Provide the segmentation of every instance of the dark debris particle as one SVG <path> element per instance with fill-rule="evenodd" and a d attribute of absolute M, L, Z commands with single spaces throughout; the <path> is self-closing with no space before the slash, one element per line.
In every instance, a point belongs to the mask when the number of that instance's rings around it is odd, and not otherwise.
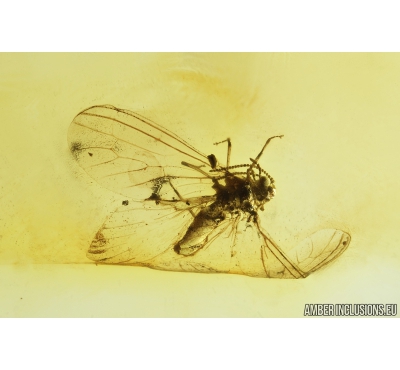
<path fill-rule="evenodd" d="M 77 158 L 82 151 L 83 150 L 82 143 L 80 142 L 73 142 L 72 144 L 71 142 L 70 149 L 71 153 Z"/>
<path fill-rule="evenodd" d="M 89 152 L 88 151 L 89 156 L 93 156 L 93 153 Z"/>
<path fill-rule="evenodd" d="M 122 205 L 126 206 L 130 203 L 129 202 L 128 200 L 124 200 L 123 202 L 122 200 Z"/>

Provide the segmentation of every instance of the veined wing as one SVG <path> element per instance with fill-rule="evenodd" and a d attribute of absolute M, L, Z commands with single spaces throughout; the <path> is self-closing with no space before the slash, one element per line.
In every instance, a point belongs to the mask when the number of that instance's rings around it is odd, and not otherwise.
<path fill-rule="evenodd" d="M 149 267 L 180 271 L 228 273 L 257 277 L 280 278 L 302 278 L 306 276 L 283 252 L 267 235 L 260 230 L 258 221 L 248 221 L 248 215 L 242 212 L 238 212 L 220 222 L 213 230 L 206 235 L 202 235 L 201 239 L 206 240 L 205 244 L 192 255 L 175 257 L 172 252 L 159 256 L 148 264 Z M 199 236 L 192 232 L 193 246 L 199 242 Z M 185 244 L 191 244 L 186 239 Z"/>
<path fill-rule="evenodd" d="M 313 235 L 291 251 L 291 255 L 286 255 L 264 230 L 259 227 L 258 221 L 248 221 L 247 216 L 240 212 L 236 215 L 222 221 L 204 237 L 205 242 L 202 248 L 191 255 L 179 255 L 174 250 L 174 246 L 181 241 L 193 219 L 189 209 L 196 214 L 214 199 L 206 198 L 190 198 L 191 207 L 185 202 L 174 202 L 174 206 L 145 202 L 140 209 L 136 204 L 126 207 L 119 207 L 106 221 L 95 237 L 88 251 L 88 258 L 100 263 L 124 264 L 150 267 L 156 269 L 175 271 L 240 274 L 257 277 L 280 278 L 303 278 L 316 269 L 324 262 L 328 262 L 342 253 L 345 247 L 343 242 L 347 236 L 343 233 L 340 237 L 338 229 L 334 237 L 327 231 L 323 236 L 320 232 Z M 307 247 L 311 239 L 315 243 L 312 254 Z"/>
<path fill-rule="evenodd" d="M 308 275 L 309 274 L 321 268 L 340 256 L 345 251 L 349 245 L 351 240 L 351 235 L 339 229 L 322 229 L 308 236 L 294 248 L 287 253 L 290 259 L 303 271 Z"/>
<path fill-rule="evenodd" d="M 341 255 L 350 243 L 350 235 L 340 230 L 334 229 L 326 229 L 318 231 L 304 240 L 288 253 L 284 252 L 260 226 L 259 220 L 249 222 L 246 214 L 240 213 L 219 223 L 217 227 L 206 236 L 207 243 L 193 255 L 183 256 L 178 256 L 170 249 L 167 253 L 160 255 L 145 264 L 146 266 L 159 269 L 178 271 L 227 273 L 245 275 L 254 277 L 298 279 L 307 277 L 311 273 L 324 266 Z"/>
<path fill-rule="evenodd" d="M 176 189 L 183 198 L 187 198 L 203 195 L 213 195 L 211 175 L 207 174 L 210 168 L 208 157 L 168 130 L 136 113 L 126 110 L 119 109 L 110 105 L 94 106 L 83 111 L 76 116 L 70 126 L 68 134 L 70 149 L 81 167 L 102 186 L 136 200 L 148 199 L 155 190 L 162 199 L 177 199 Z M 190 163 L 191 167 L 182 165 L 182 162 Z"/>
<path fill-rule="evenodd" d="M 193 215 L 197 214 L 201 208 L 214 201 L 214 197 L 191 198 L 186 201 L 161 201 L 158 205 L 151 201 L 139 202 L 133 202 L 128 205 L 118 207 L 106 220 L 94 238 L 87 253 L 87 257 L 94 261 L 103 263 L 141 265 L 153 259 L 159 255 L 170 251 L 183 235 L 193 220 Z"/>
<path fill-rule="evenodd" d="M 215 199 L 206 197 L 202 198 L 189 199 L 190 206 L 185 202 L 176 202 L 173 208 L 169 205 L 164 205 L 162 201 L 158 206 L 152 202 L 143 202 L 144 208 L 138 208 L 136 204 L 126 207 L 121 206 L 106 220 L 92 242 L 87 254 L 88 258 L 100 263 L 145 266 L 157 269 L 173 271 L 214 272 L 229 272 L 231 260 L 231 245 L 235 238 L 236 230 L 236 222 L 232 219 L 222 221 L 218 226 L 206 235 L 207 242 L 201 250 L 190 256 L 179 255 L 174 251 L 174 247 L 182 238 L 193 221 L 193 217 L 189 210 L 196 215 L 204 207 Z"/>

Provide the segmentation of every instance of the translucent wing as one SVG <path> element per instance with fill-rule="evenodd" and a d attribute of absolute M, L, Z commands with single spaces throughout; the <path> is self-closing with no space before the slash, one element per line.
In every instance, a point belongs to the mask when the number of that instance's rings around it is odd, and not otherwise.
<path fill-rule="evenodd" d="M 169 207 L 160 206 L 148 209 L 139 208 L 135 205 L 117 209 L 105 222 L 101 228 L 97 233 L 89 248 L 87 255 L 91 260 L 107 263 L 126 263 L 130 264 L 141 263 L 153 258 L 167 249 L 169 245 L 179 238 L 181 233 L 190 223 L 192 218 L 189 212 L 177 212 Z"/>
<path fill-rule="evenodd" d="M 174 246 L 182 239 L 193 220 L 192 216 L 188 211 L 188 206 L 183 202 L 176 202 L 173 211 L 169 206 L 149 204 L 142 211 L 134 207 L 121 207 L 110 216 L 96 235 L 88 252 L 88 258 L 101 263 L 112 263 L 145 266 L 161 270 L 218 273 L 231 273 L 257 277 L 280 278 L 303 278 L 342 253 L 348 245 L 350 235 L 338 230 L 323 230 L 312 235 L 291 251 L 291 255 L 285 254 L 266 232 L 260 228 L 258 220 L 249 222 L 243 212 L 224 220 L 204 236 L 206 242 L 202 248 L 192 255 L 179 255 L 174 250 Z M 200 199 L 190 209 L 197 214 L 207 203 Z M 314 242 L 312 250 L 308 246 Z"/>
<path fill-rule="evenodd" d="M 156 205 L 152 202 L 144 204 L 145 208 L 139 208 L 135 205 L 126 207 L 121 206 L 108 218 L 99 231 L 92 242 L 87 255 L 92 260 L 103 263 L 136 265 L 171 271 L 216 272 L 229 272 L 231 260 L 231 244 L 235 238 L 237 223 L 233 220 L 225 220 L 204 237 L 209 241 L 202 249 L 192 256 L 183 256 L 176 253 L 173 248 L 182 238 L 193 221 L 193 217 L 189 211 L 185 202 L 177 202 L 172 210 L 169 205 L 165 206 L 161 204 Z M 207 205 L 199 200 L 197 205 L 190 206 L 190 210 L 196 214 L 200 211 L 201 207 Z"/>
<path fill-rule="evenodd" d="M 216 193 L 211 189 L 212 181 L 208 172 L 210 166 L 206 155 L 202 153 L 168 130 L 136 113 L 121 109 L 108 105 L 94 106 L 83 111 L 76 116 L 70 126 L 68 134 L 70 149 L 81 167 L 93 178 L 104 187 L 134 199 L 141 200 L 149 198 L 155 190 L 162 199 L 173 199 L 178 196 L 172 186 L 185 198 L 203 195 L 212 195 Z M 191 165 L 183 165 L 182 161 Z"/>
<path fill-rule="evenodd" d="M 351 235 L 339 229 L 322 229 L 312 234 L 297 245 L 294 249 L 289 251 L 288 254 L 289 258 L 303 271 L 308 274 L 321 268 L 340 256 L 347 248 L 351 240 Z"/>

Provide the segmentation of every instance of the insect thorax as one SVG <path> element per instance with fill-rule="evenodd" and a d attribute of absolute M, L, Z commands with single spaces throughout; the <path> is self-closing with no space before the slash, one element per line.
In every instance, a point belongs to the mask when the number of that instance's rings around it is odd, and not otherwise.
<path fill-rule="evenodd" d="M 211 208 L 218 208 L 223 212 L 237 213 L 241 211 L 254 216 L 256 215 L 258 210 L 264 210 L 263 206 L 274 197 L 276 192 L 273 178 L 258 166 L 255 172 L 252 165 L 247 165 L 248 169 L 246 172 L 235 172 L 224 169 L 225 173 L 223 177 L 217 178 L 225 183 L 224 185 L 216 179 L 213 187 L 216 192 L 216 201 Z M 232 166 L 231 169 L 239 166 Z M 240 165 L 241 168 L 245 165 Z"/>

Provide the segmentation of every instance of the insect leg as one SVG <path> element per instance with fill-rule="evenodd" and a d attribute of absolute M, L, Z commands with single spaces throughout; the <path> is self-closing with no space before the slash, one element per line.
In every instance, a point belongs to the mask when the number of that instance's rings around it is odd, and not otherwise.
<path fill-rule="evenodd" d="M 261 246 L 261 257 L 265 268 L 265 265 L 263 255 L 263 248 L 267 248 L 276 258 L 287 270 L 294 278 L 305 278 L 308 274 L 303 272 L 300 268 L 297 267 L 270 237 L 266 232 L 261 229 L 260 224 L 259 216 L 255 216 L 254 221 L 259 233 L 261 234 L 264 240 L 264 246 Z M 266 268 L 265 271 L 268 275 Z"/>
<path fill-rule="evenodd" d="M 214 143 L 214 145 L 217 145 L 226 142 L 228 143 L 227 160 L 226 168 L 228 168 L 230 166 L 230 162 L 231 150 L 232 146 L 230 138 L 228 138 L 224 140 L 219 142 Z"/>
<path fill-rule="evenodd" d="M 188 167 L 201 173 L 207 177 L 209 178 L 213 178 L 209 174 L 202 170 L 197 166 L 196 166 L 184 161 L 182 161 L 181 164 Z"/>
<path fill-rule="evenodd" d="M 177 195 L 181 201 L 185 201 L 185 200 L 180 194 L 178 191 L 173 185 L 170 179 L 169 178 L 169 183 L 172 188 Z M 192 209 L 188 209 L 188 210 L 192 215 L 194 217 L 196 216 L 193 211 Z"/>

